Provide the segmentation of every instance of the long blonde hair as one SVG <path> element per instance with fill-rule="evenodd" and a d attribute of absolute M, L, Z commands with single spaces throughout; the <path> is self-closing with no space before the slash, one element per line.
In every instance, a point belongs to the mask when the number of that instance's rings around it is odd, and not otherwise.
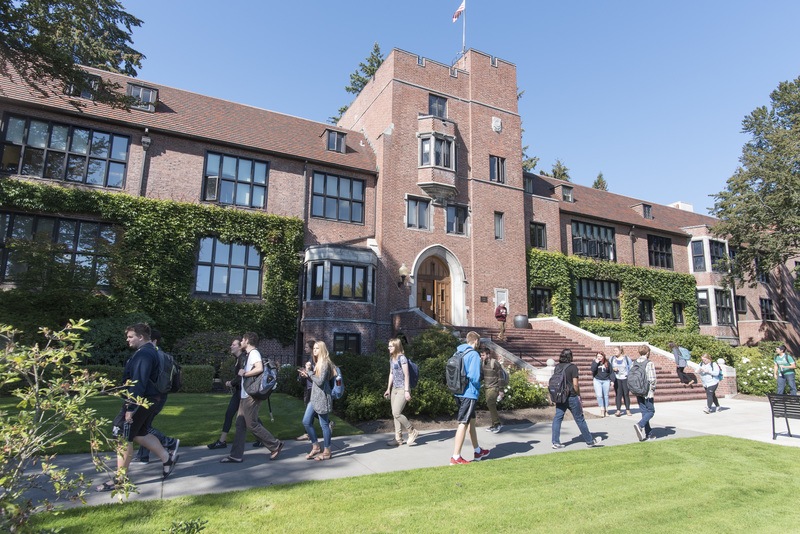
<path fill-rule="evenodd" d="M 390 355 L 390 359 L 395 360 L 401 355 L 404 354 L 404 348 L 402 342 L 399 338 L 393 338 L 388 341 L 388 347 L 394 347 L 394 351 Z"/>
<path fill-rule="evenodd" d="M 315 370 L 314 372 L 316 376 L 321 376 L 321 374 L 323 367 L 330 368 L 333 377 L 337 375 L 335 367 L 329 355 L 329 352 L 326 345 L 323 341 L 318 341 L 314 344 L 314 348 L 319 348 L 319 355 L 313 355 Z"/>

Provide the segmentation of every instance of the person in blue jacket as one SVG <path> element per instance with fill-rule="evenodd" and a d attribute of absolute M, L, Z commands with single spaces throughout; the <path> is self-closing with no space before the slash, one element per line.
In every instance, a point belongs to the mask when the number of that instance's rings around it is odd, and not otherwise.
<path fill-rule="evenodd" d="M 453 455 L 450 461 L 450 465 L 471 463 L 461 457 L 461 450 L 468 430 L 474 450 L 474 461 L 478 461 L 489 456 L 490 451 L 479 446 L 475 425 L 476 407 L 480 388 L 481 370 L 481 359 L 477 350 L 480 346 L 480 335 L 473 331 L 469 331 L 466 338 L 467 343 L 460 345 L 457 350 L 463 353 L 463 360 L 465 371 L 468 381 L 468 385 L 463 394 L 455 395 L 458 412 L 457 418 L 458 424 L 455 436 L 455 443 Z"/>

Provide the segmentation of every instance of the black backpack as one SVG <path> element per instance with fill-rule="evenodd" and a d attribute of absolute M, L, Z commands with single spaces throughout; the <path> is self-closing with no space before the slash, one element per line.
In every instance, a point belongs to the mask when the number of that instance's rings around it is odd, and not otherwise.
<path fill-rule="evenodd" d="M 446 384 L 451 393 L 455 395 L 462 395 L 466 389 L 469 383 L 467 378 L 463 360 L 464 352 L 457 350 L 448 360 L 446 366 Z M 473 350 L 472 347 L 466 350 Z"/>
<path fill-rule="evenodd" d="M 552 376 L 549 381 L 548 392 L 553 403 L 565 403 L 567 402 L 571 392 L 571 388 L 566 376 L 565 371 L 569 364 L 564 365 L 558 364 L 555 368 Z"/>
<path fill-rule="evenodd" d="M 409 384 L 410 388 L 414 388 L 417 384 L 419 379 L 419 369 L 417 365 L 409 359 L 407 359 L 409 376 Z"/>
<path fill-rule="evenodd" d="M 157 348 L 161 370 L 156 382 L 155 383 L 156 387 L 160 394 L 174 393 L 178 391 L 182 384 L 181 367 L 176 364 L 172 356 Z"/>
<path fill-rule="evenodd" d="M 649 392 L 650 384 L 647 378 L 646 369 L 647 362 L 637 362 L 639 361 L 633 363 L 628 373 L 627 378 L 629 392 L 636 396 L 646 397 Z"/>

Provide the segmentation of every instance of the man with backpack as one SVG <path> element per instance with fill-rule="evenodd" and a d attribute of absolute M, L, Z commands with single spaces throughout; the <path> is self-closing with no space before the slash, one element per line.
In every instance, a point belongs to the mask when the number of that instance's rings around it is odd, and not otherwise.
<path fill-rule="evenodd" d="M 693 387 L 698 384 L 697 377 L 691 377 L 684 372 L 685 367 L 687 366 L 687 362 L 691 362 L 691 354 L 688 349 L 678 346 L 675 342 L 670 342 L 668 345 L 675 359 L 678 377 L 684 387 Z"/>
<path fill-rule="evenodd" d="M 463 344 L 458 347 L 454 358 L 460 356 L 463 373 L 466 379 L 465 389 L 460 394 L 454 393 L 456 403 L 458 410 L 457 418 L 458 424 L 455 436 L 454 452 L 449 465 L 466 464 L 470 462 L 461 457 L 461 450 L 468 430 L 474 450 L 474 461 L 479 461 L 489 456 L 490 451 L 480 447 L 475 427 L 475 412 L 480 388 L 481 368 L 481 358 L 477 351 L 480 346 L 480 335 L 473 331 L 469 331 L 466 338 L 467 343 Z"/>
<path fill-rule="evenodd" d="M 152 422 L 148 432 L 156 437 L 164 448 L 173 455 L 178 449 L 181 440 L 176 438 L 167 436 L 159 430 L 153 427 Z M 151 334 L 150 343 L 155 347 L 160 359 L 162 363 L 162 375 L 163 373 L 163 363 L 166 361 L 172 363 L 172 357 L 161 350 L 158 346 L 161 339 L 161 334 L 159 330 L 151 327 Z M 145 447 L 140 446 L 132 460 L 133 464 L 149 464 L 149 459 L 150 451 Z M 169 392 L 164 392 L 160 394 L 160 400 L 153 408 L 153 420 L 162 410 L 167 400 Z"/>
<path fill-rule="evenodd" d="M 628 385 L 630 392 L 636 396 L 643 418 L 633 426 L 639 441 L 654 440 L 655 438 L 651 431 L 650 421 L 654 414 L 654 394 L 656 383 L 656 374 L 654 362 L 649 361 L 650 350 L 648 345 L 641 345 L 638 350 L 640 356 L 631 367 L 628 374 Z"/>
<path fill-rule="evenodd" d="M 583 414 L 578 377 L 578 367 L 572 363 L 573 355 L 571 349 L 563 349 L 559 358 L 559 362 L 555 367 L 553 376 L 550 382 L 550 389 L 551 400 L 555 403 L 556 411 L 552 424 L 552 449 L 560 449 L 565 447 L 560 441 L 560 433 L 562 421 L 567 410 L 571 412 L 587 447 L 595 447 L 602 441 L 601 437 L 592 437 Z"/>
<path fill-rule="evenodd" d="M 236 434 L 231 450 L 231 454 L 222 459 L 220 463 L 242 463 L 246 439 L 247 429 L 271 452 L 269 460 L 276 460 L 285 443 L 278 440 L 266 429 L 262 426 L 258 419 L 258 414 L 261 402 L 250 396 L 246 391 L 244 379 L 250 377 L 260 376 L 264 371 L 261 354 L 256 348 L 258 341 L 258 335 L 252 332 L 248 332 L 242 336 L 242 345 L 244 350 L 248 355 L 245 367 L 239 370 L 238 375 L 244 380 L 240 393 L 241 397 L 236 422 Z"/>

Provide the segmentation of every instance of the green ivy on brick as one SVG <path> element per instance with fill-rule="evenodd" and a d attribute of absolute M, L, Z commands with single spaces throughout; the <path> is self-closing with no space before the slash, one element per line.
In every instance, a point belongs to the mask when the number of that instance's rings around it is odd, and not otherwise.
<path fill-rule="evenodd" d="M 673 302 L 681 302 L 684 307 L 684 330 L 699 332 L 696 298 L 696 281 L 692 275 L 661 270 L 567 256 L 563 253 L 528 249 L 528 288 L 544 287 L 552 289 L 552 314 L 563 320 L 582 327 L 599 322 L 607 323 L 611 329 L 636 330 L 642 328 L 639 313 L 639 299 L 649 299 L 653 301 L 654 327 L 660 331 L 675 329 L 672 307 Z M 621 321 L 617 323 L 599 320 L 580 320 L 576 315 L 576 281 L 583 278 L 588 279 L 619 282 L 619 292 Z M 530 301 L 529 309 L 533 308 Z"/>
<path fill-rule="evenodd" d="M 126 194 L 81 190 L 4 178 L 0 182 L 0 208 L 78 218 L 97 218 L 117 225 L 121 230 L 118 244 L 111 250 L 112 284 L 109 296 L 109 314 L 134 311 L 144 312 L 151 317 L 166 339 L 174 340 L 198 331 L 208 330 L 253 331 L 288 344 L 296 334 L 298 281 L 301 265 L 299 255 L 303 245 L 303 221 L 299 219 L 213 206 L 130 196 Z M 257 303 L 241 301 L 200 299 L 193 296 L 196 259 L 200 240 L 211 235 L 226 243 L 237 242 L 255 246 L 261 254 L 263 264 L 262 299 Z"/>

